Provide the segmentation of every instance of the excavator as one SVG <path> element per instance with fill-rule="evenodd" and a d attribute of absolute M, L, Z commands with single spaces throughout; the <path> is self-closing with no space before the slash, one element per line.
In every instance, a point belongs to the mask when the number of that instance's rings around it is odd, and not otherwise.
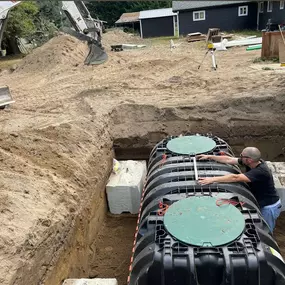
<path fill-rule="evenodd" d="M 62 1 L 62 9 L 66 15 L 70 22 L 73 28 L 62 28 L 62 31 L 71 35 L 79 39 L 88 43 L 89 48 L 89 52 L 84 62 L 87 65 L 96 65 L 104 63 L 108 57 L 102 46 L 101 41 L 103 30 L 103 21 L 91 17 L 90 13 L 85 5 L 82 1 Z M 8 16 L 11 9 L 20 4 L 23 1 L 0 1 L 0 53 L 1 51 L 1 45 L 3 36 L 8 20 Z M 11 95 L 8 87 L 6 86 L 4 87 L 0 87 L 0 109 L 4 109 L 8 105 L 14 102 L 11 97 Z"/>
<path fill-rule="evenodd" d="M 62 9 L 71 23 L 74 29 L 66 28 L 62 28 L 63 31 L 74 36 L 83 41 L 87 41 L 90 48 L 89 53 L 85 60 L 85 64 L 90 65 L 99 64 L 104 63 L 107 59 L 107 55 L 104 50 L 102 46 L 101 41 L 103 29 L 103 21 L 97 19 L 93 19 L 90 14 L 83 1 L 62 1 Z M 8 20 L 8 15 L 10 10 L 14 7 L 20 4 L 23 1 L 0 1 L 0 51 L 1 49 L 1 44 L 3 36 Z"/>

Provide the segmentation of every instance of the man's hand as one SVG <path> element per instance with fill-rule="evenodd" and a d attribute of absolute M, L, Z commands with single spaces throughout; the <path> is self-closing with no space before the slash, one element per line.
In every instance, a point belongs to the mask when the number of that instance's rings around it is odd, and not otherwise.
<path fill-rule="evenodd" d="M 209 159 L 209 155 L 200 154 L 202 155 L 198 155 L 197 154 L 196 159 L 201 160 L 208 160 Z"/>
<path fill-rule="evenodd" d="M 198 184 L 199 183 L 201 185 L 206 185 L 214 183 L 214 178 L 210 177 L 212 178 L 208 178 L 206 177 L 204 178 L 199 178 Z"/>

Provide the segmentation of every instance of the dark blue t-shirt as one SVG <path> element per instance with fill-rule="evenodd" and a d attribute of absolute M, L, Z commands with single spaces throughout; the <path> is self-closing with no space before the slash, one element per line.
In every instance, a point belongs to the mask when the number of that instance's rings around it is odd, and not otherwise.
<path fill-rule="evenodd" d="M 262 207 L 276 203 L 280 199 L 275 188 L 272 174 L 266 163 L 262 160 L 260 160 L 260 164 L 255 168 L 251 168 L 243 164 L 241 159 L 239 159 L 238 162 L 240 165 L 244 165 L 246 168 L 246 172 L 243 174 L 252 182 L 248 182 L 251 191 L 259 203 L 260 207 Z"/>

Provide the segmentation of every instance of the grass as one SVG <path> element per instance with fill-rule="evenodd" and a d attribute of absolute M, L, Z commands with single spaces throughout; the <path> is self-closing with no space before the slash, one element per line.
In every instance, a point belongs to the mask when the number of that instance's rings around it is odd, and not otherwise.
<path fill-rule="evenodd" d="M 279 58 L 265 59 L 267 58 L 258 57 L 254 59 L 253 62 L 254 63 L 279 63 Z"/>
<path fill-rule="evenodd" d="M 262 36 L 262 32 L 261 31 L 253 30 L 233 30 L 235 31 L 230 31 L 226 33 L 235 34 L 237 36 L 253 36 L 260 37 Z"/>
<path fill-rule="evenodd" d="M 172 39 L 173 40 L 177 40 L 180 38 L 177 36 L 168 36 L 166 37 L 160 37 L 154 38 L 150 38 L 148 39 L 152 41 L 150 42 L 157 43 L 163 43 L 168 42 Z"/>

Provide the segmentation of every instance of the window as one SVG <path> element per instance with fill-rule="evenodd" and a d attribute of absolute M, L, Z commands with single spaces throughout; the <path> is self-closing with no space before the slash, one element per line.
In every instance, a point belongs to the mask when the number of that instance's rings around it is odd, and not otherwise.
<path fill-rule="evenodd" d="M 269 1 L 267 3 L 267 12 L 272 12 L 273 6 L 273 2 Z"/>
<path fill-rule="evenodd" d="M 248 14 L 248 6 L 239 6 L 238 9 L 238 16 L 247 16 Z"/>
<path fill-rule="evenodd" d="M 263 13 L 264 11 L 264 2 L 260 2 L 259 4 L 258 2 L 259 8 L 259 13 Z"/>
<path fill-rule="evenodd" d="M 196 21 L 205 20 L 205 11 L 195 11 L 197 12 L 193 12 L 193 21 Z"/>
<path fill-rule="evenodd" d="M 284 1 L 280 1 L 280 9 L 284 9 Z"/>

